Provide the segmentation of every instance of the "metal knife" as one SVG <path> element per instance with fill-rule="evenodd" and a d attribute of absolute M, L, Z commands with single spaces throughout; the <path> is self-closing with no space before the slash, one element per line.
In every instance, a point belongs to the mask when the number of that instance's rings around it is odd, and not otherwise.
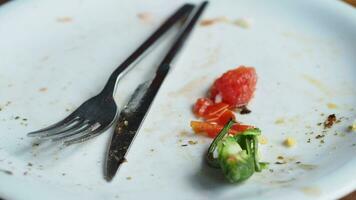
<path fill-rule="evenodd" d="M 183 45 L 195 24 L 207 5 L 207 2 L 203 2 L 196 10 L 186 21 L 177 38 L 157 69 L 156 74 L 152 81 L 150 82 L 139 85 L 132 96 L 129 102 L 122 111 L 119 116 L 117 124 L 114 131 L 108 152 L 105 169 L 105 178 L 107 181 L 111 181 L 121 164 L 126 161 L 125 156 L 148 110 L 154 98 L 170 69 L 170 64 Z"/>

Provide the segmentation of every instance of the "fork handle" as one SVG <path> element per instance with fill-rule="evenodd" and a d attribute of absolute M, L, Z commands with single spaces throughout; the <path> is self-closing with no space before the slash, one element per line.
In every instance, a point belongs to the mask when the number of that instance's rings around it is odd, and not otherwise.
<path fill-rule="evenodd" d="M 146 51 L 164 34 L 178 21 L 186 17 L 191 12 L 194 7 L 194 5 L 190 4 L 185 4 L 181 7 L 162 24 L 148 39 L 129 56 L 122 64 L 117 67 L 115 71 L 111 74 L 105 86 L 101 92 L 100 94 L 103 94 L 108 95 L 111 97 L 114 95 L 116 87 L 117 82 L 125 73 L 129 71 L 132 67 L 130 67 L 133 62 L 137 59 Z"/>

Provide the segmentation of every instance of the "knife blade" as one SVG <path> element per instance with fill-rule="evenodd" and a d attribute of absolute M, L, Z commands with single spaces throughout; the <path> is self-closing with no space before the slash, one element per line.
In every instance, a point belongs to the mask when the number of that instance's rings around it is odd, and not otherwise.
<path fill-rule="evenodd" d="M 111 181 L 121 164 L 126 161 L 125 156 L 141 125 L 158 91 L 170 69 L 170 64 L 183 45 L 192 29 L 205 8 L 208 2 L 203 2 L 196 11 L 185 23 L 177 38 L 157 69 L 155 76 L 152 81 L 140 84 L 133 94 L 129 102 L 122 111 L 119 116 L 110 145 L 107 156 L 105 172 L 105 178 L 107 181 Z"/>
<path fill-rule="evenodd" d="M 141 120 L 143 110 L 138 110 L 139 105 L 148 86 L 147 82 L 138 86 L 131 97 L 128 103 L 120 113 L 111 141 L 110 146 L 107 157 L 106 164 L 106 169 L 105 176 L 106 180 L 110 181 L 114 175 L 121 164 L 126 161 L 125 155 L 130 145 L 136 134 L 136 132 L 139 128 Z"/>

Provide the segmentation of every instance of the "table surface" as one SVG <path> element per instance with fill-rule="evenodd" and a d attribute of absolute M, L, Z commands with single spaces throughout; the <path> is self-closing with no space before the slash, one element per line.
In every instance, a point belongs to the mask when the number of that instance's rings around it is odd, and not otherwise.
<path fill-rule="evenodd" d="M 355 191 L 346 196 L 340 199 L 343 200 L 356 200 L 356 189 Z M 345 2 L 355 7 L 356 9 L 356 0 L 342 0 Z M 11 0 L 0 0 L 0 6 L 5 3 Z M 1 198 L 0 196 L 0 200 L 2 200 Z"/>

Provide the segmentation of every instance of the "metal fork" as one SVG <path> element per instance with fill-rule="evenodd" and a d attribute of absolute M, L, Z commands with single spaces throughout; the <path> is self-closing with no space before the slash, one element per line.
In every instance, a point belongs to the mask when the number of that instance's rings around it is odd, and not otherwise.
<path fill-rule="evenodd" d="M 162 24 L 152 35 L 119 66 L 111 75 L 102 91 L 97 95 L 87 100 L 71 114 L 61 121 L 49 127 L 28 133 L 28 136 L 33 137 L 37 137 L 41 139 L 50 139 L 53 141 L 57 141 L 62 140 L 66 146 L 67 145 L 83 142 L 92 138 L 100 134 L 110 127 L 116 117 L 118 109 L 115 101 L 113 97 L 115 92 L 116 85 L 119 79 L 135 65 L 131 64 L 136 60 L 146 51 L 165 33 L 176 23 L 180 20 L 184 20 L 192 10 L 194 6 L 190 4 L 186 4 L 181 7 Z"/>

